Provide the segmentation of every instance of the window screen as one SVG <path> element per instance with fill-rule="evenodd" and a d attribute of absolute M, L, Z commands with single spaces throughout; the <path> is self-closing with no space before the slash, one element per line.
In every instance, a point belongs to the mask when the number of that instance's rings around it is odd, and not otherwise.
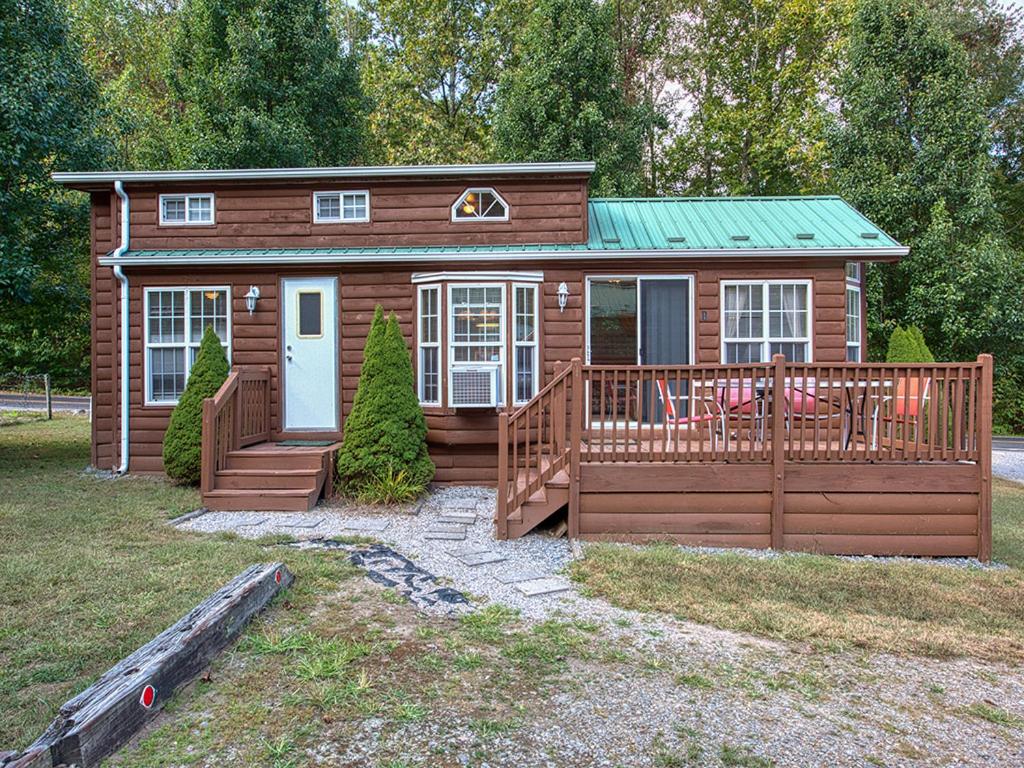
<path fill-rule="evenodd" d="M 298 322 L 299 328 L 298 337 L 318 337 L 322 335 L 322 294 L 318 291 L 305 291 L 298 293 Z"/>

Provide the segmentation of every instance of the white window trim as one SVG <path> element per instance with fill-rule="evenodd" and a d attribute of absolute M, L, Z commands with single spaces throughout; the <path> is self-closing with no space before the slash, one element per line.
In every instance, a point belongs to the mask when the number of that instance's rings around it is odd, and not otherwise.
<path fill-rule="evenodd" d="M 158 199 L 159 217 L 160 226 L 212 226 L 216 224 L 216 202 L 214 193 L 184 193 L 172 194 L 160 194 Z M 207 221 L 189 221 L 189 199 L 209 198 L 211 206 L 211 219 Z M 164 215 L 164 200 L 177 198 L 183 199 L 185 203 L 185 221 L 166 221 Z"/>
<path fill-rule="evenodd" d="M 813 281 L 809 279 L 785 279 L 773 280 L 753 279 L 720 280 L 719 312 L 720 362 L 725 365 L 727 343 L 762 343 L 762 360 L 766 363 L 771 361 L 770 343 L 805 343 L 807 347 L 806 363 L 812 363 L 814 359 L 814 348 L 813 344 L 814 332 L 813 324 L 814 316 Z M 807 337 L 785 337 L 771 338 L 769 331 L 769 285 L 805 285 L 807 290 Z M 744 285 L 761 285 L 763 293 L 763 337 L 745 337 L 727 338 L 725 331 L 725 314 L 726 310 L 725 295 L 727 286 L 741 286 Z"/>
<path fill-rule="evenodd" d="M 439 370 L 443 364 L 441 353 L 442 327 L 442 321 L 444 309 L 440 284 L 418 286 L 417 295 L 417 342 L 416 349 L 417 371 L 417 392 L 420 404 L 426 406 L 437 407 L 441 406 L 444 396 L 442 384 L 445 378 L 440 369 L 437 373 L 438 379 L 438 394 L 437 399 L 431 400 L 424 399 L 424 371 L 422 362 L 423 358 L 421 351 L 425 349 L 437 349 L 437 356 Z M 436 325 L 435 342 L 427 342 L 423 341 L 425 323 L 423 321 L 423 295 L 428 292 L 433 292 L 436 296 L 436 316 L 434 321 Z"/>
<path fill-rule="evenodd" d="M 187 384 L 191 369 L 189 349 L 200 346 L 201 338 L 195 341 L 191 340 L 191 324 L 190 319 L 191 311 L 189 291 L 222 291 L 226 293 L 227 301 L 226 333 L 228 338 L 223 343 L 230 367 L 232 339 L 232 300 L 231 285 L 188 286 L 175 285 L 145 287 L 142 330 L 143 350 L 144 406 L 169 407 L 177 406 L 178 400 L 152 400 L 150 349 L 170 349 L 185 348 L 185 386 Z M 149 341 L 150 297 L 152 293 L 182 291 L 185 295 L 185 312 L 184 323 L 185 339 L 182 343 L 161 342 L 153 343 Z"/>
<path fill-rule="evenodd" d="M 510 207 L 508 203 L 494 188 L 488 187 L 472 187 L 464 190 L 451 206 L 451 222 L 457 223 L 498 222 L 505 222 L 509 221 L 510 215 Z M 467 195 L 472 193 L 478 193 L 476 194 L 488 193 L 492 194 L 503 207 L 504 213 L 502 217 L 493 216 L 483 217 L 478 216 L 463 218 L 457 218 L 456 211 L 462 203 Z"/>
<path fill-rule="evenodd" d="M 845 341 L 846 361 L 849 362 L 849 349 L 855 347 L 857 351 L 857 362 L 863 362 L 864 343 L 863 290 L 863 264 L 857 262 L 857 276 L 853 277 L 847 274 L 844 295 L 844 318 L 848 325 L 850 316 L 846 308 L 846 291 L 855 291 L 857 295 L 857 334 L 859 338 L 858 342 Z M 844 340 L 847 334 L 847 329 L 844 325 Z"/>
<path fill-rule="evenodd" d="M 512 295 L 512 306 L 511 325 L 509 330 L 512 353 L 512 361 L 511 392 L 513 405 L 521 405 L 527 403 L 539 392 L 539 345 L 540 325 L 539 321 L 540 297 L 539 286 L 535 283 L 512 283 L 511 287 Z M 519 289 L 525 289 L 533 292 L 533 326 L 534 332 L 532 341 L 519 341 L 515 338 L 516 334 L 516 325 L 518 312 L 517 293 Z M 532 394 L 529 399 L 521 400 L 516 397 L 518 378 L 518 357 L 516 353 L 518 348 L 531 348 L 533 357 L 532 376 Z"/>
<path fill-rule="evenodd" d="M 509 380 L 506 356 L 506 351 L 509 341 L 507 334 L 507 292 L 505 283 L 464 283 L 448 284 L 444 309 L 448 334 L 448 353 L 446 357 L 447 367 L 446 379 L 448 396 L 447 400 L 449 408 L 459 408 L 451 400 L 453 389 L 452 375 L 457 366 L 482 365 L 478 363 L 455 363 L 455 348 L 470 346 L 488 346 L 487 344 L 472 342 L 454 342 L 455 325 L 452 321 L 452 294 L 455 289 L 490 288 L 499 288 L 501 292 L 501 301 L 499 311 L 499 341 L 494 345 L 499 347 L 499 361 L 488 363 L 497 366 L 501 372 L 501 380 L 503 384 L 500 401 L 497 407 L 503 407 L 508 401 Z"/>
<path fill-rule="evenodd" d="M 347 190 L 328 190 L 314 191 L 312 201 L 313 223 L 369 223 L 371 214 L 370 209 L 370 192 L 366 189 L 349 189 Z M 366 215 L 359 218 L 344 218 L 344 195 L 356 195 L 364 195 Z M 320 217 L 318 213 L 318 201 L 320 197 L 339 195 L 339 218 L 328 218 Z"/>

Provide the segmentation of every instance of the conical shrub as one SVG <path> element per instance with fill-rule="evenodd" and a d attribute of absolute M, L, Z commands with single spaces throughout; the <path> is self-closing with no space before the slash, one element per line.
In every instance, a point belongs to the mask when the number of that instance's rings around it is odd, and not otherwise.
<path fill-rule="evenodd" d="M 426 440 L 426 421 L 416 395 L 411 358 L 396 317 L 392 314 L 385 324 L 382 320 L 382 310 L 379 306 L 364 349 L 364 359 L 353 407 L 345 422 L 343 442 L 337 464 L 341 490 L 345 493 L 365 498 L 393 498 L 392 494 L 381 492 L 382 485 L 401 484 L 405 491 L 400 496 L 408 498 L 421 494 L 433 477 L 435 468 L 428 454 Z"/>
<path fill-rule="evenodd" d="M 886 359 L 886 363 L 925 363 L 934 362 L 934 357 L 927 345 L 920 329 L 915 326 L 904 327 L 896 326 L 890 338 Z"/>
<path fill-rule="evenodd" d="M 172 413 L 163 444 L 163 463 L 166 474 L 178 482 L 195 485 L 199 483 L 201 474 L 201 453 L 203 400 L 215 395 L 229 374 L 229 364 L 220 340 L 210 325 L 204 331 L 198 354 L 190 372 L 185 389 Z"/>

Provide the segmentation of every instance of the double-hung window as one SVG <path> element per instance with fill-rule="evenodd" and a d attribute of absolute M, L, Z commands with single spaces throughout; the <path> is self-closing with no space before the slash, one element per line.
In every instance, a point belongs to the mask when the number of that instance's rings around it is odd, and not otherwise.
<path fill-rule="evenodd" d="M 846 288 L 845 292 L 846 318 L 846 361 L 851 362 L 862 362 L 862 266 L 858 263 L 851 262 L 846 264 Z"/>
<path fill-rule="evenodd" d="M 440 324 L 441 312 L 440 285 L 420 286 L 418 294 L 419 305 L 418 340 L 418 390 L 421 403 L 429 405 L 441 405 L 441 373 Z"/>
<path fill-rule="evenodd" d="M 201 194 L 159 195 L 160 225 L 211 225 L 215 223 L 214 200 L 214 194 Z"/>
<path fill-rule="evenodd" d="M 313 193 L 313 213 L 314 223 L 364 223 L 370 221 L 369 190 L 354 190 L 352 191 L 319 191 Z"/>
<path fill-rule="evenodd" d="M 513 284 L 513 397 L 515 403 L 524 403 L 530 400 L 537 391 L 538 363 L 537 306 L 537 286 L 533 284 Z"/>
<path fill-rule="evenodd" d="M 810 281 L 724 281 L 722 285 L 722 360 L 726 363 L 768 362 L 774 354 L 783 354 L 791 362 L 805 362 L 811 360 Z"/>
<path fill-rule="evenodd" d="M 176 403 L 184 389 L 190 369 L 195 361 L 205 327 L 211 326 L 230 357 L 230 288 L 225 286 L 197 288 L 145 288 L 145 376 L 147 404 L 172 405 Z"/>
<path fill-rule="evenodd" d="M 428 406 L 477 407 L 486 402 L 495 405 L 526 403 L 538 392 L 540 374 L 539 357 L 539 274 L 534 283 L 532 273 L 524 273 L 527 281 L 517 282 L 518 273 L 509 273 L 505 280 L 483 283 L 470 282 L 462 276 L 429 276 L 432 280 L 417 287 L 417 389 L 421 403 Z"/>

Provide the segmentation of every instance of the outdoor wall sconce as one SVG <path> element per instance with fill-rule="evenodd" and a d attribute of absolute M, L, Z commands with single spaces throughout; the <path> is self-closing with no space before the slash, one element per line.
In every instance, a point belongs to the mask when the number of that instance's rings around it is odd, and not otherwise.
<path fill-rule="evenodd" d="M 260 291 L 258 287 L 254 285 L 251 285 L 245 297 L 246 307 L 250 316 L 254 313 L 257 301 L 260 296 Z"/>
<path fill-rule="evenodd" d="M 569 295 L 569 290 L 567 285 L 565 282 L 561 282 L 557 290 L 558 305 L 559 307 L 560 313 L 564 313 L 567 303 Z"/>

